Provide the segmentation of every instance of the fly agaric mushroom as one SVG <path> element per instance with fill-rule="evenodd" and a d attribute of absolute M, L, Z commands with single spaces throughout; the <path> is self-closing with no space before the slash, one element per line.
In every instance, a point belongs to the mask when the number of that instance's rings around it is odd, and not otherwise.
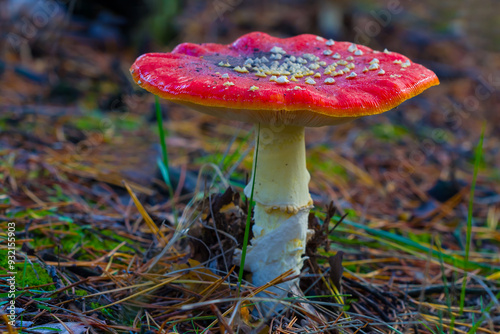
<path fill-rule="evenodd" d="M 346 42 L 338 42 L 307 34 L 285 39 L 275 38 L 259 31 L 241 37 L 230 45 L 185 43 L 179 45 L 170 53 L 151 53 L 140 56 L 131 67 L 131 73 L 135 81 L 143 88 L 161 97 L 217 117 L 260 124 L 260 141 L 258 147 L 258 161 L 251 180 L 243 192 L 250 198 L 252 181 L 255 177 L 254 194 L 255 199 L 253 238 L 246 257 L 245 268 L 253 273 L 253 284 L 262 285 L 291 269 L 297 274 L 301 271 L 308 232 L 308 214 L 313 203 L 308 189 L 310 176 L 306 168 L 304 128 L 339 124 L 360 117 L 382 113 L 395 107 L 404 101 L 439 83 L 438 79 L 433 72 L 397 53 L 375 51 L 367 47 Z"/>

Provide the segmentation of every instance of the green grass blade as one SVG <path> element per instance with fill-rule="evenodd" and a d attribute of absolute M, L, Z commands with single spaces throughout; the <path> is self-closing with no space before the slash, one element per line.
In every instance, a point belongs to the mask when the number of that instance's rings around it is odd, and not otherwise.
<path fill-rule="evenodd" d="M 168 189 L 170 198 L 175 202 L 174 196 L 174 192 L 173 185 L 171 181 L 169 167 L 168 155 L 166 143 L 166 137 L 163 126 L 163 120 L 158 96 L 155 95 L 155 106 L 159 136 L 162 153 L 162 159 L 157 161 L 158 166 L 166 184 Z M 178 220 L 178 215 L 175 204 L 174 202 L 172 205 L 172 211 L 174 218 L 174 222 L 177 226 Z"/>
<path fill-rule="evenodd" d="M 157 160 L 157 165 L 163 178 L 169 189 L 169 191 L 172 189 L 171 184 L 172 184 L 170 179 L 168 167 L 165 164 L 163 160 L 158 157 Z"/>
<path fill-rule="evenodd" d="M 454 330 L 455 317 L 454 316 L 451 308 L 452 304 L 450 293 L 448 285 L 448 281 L 445 274 L 444 260 L 442 254 L 441 241 L 438 235 L 436 238 L 436 245 L 438 249 L 439 253 L 439 259 L 441 271 L 442 279 L 444 286 L 444 290 L 448 308 L 448 312 L 451 320 L 450 325 L 449 334 L 453 334 Z"/>
<path fill-rule="evenodd" d="M 155 95 L 155 106 L 157 121 L 159 137 L 160 137 L 160 142 L 162 153 L 163 163 L 166 169 L 166 175 L 169 177 L 165 178 L 165 174 L 164 176 L 165 180 L 170 188 L 172 188 L 172 185 L 170 181 L 169 172 L 169 166 L 167 150 L 166 142 L 166 138 L 163 126 L 163 121 L 162 116 L 161 109 L 158 96 Z"/>
<path fill-rule="evenodd" d="M 426 323 L 420 320 L 419 321 L 420 323 L 433 334 L 436 334 L 436 332 L 431 329 Z"/>
<path fill-rule="evenodd" d="M 439 256 L 439 252 L 427 246 L 421 244 L 410 239 L 387 231 L 379 230 L 357 223 L 344 219 L 342 224 L 363 230 L 379 238 L 380 239 L 374 238 L 379 241 L 387 243 L 387 239 L 400 245 L 402 249 L 414 249 L 426 254 L 431 253 L 433 257 L 437 259 Z M 446 253 L 442 253 L 442 256 L 445 261 L 455 266 L 460 266 L 461 268 L 465 268 L 465 261 L 458 257 Z M 480 268 L 492 270 L 500 268 L 486 263 L 473 262 L 469 261 L 467 264 L 469 268 Z M 339 229 L 340 232 L 343 229 Z"/>
<path fill-rule="evenodd" d="M 482 316 L 474 323 L 472 327 L 469 331 L 468 334 L 475 334 L 477 331 L 479 327 L 485 320 L 488 314 L 489 315 L 491 310 L 495 305 L 496 307 L 495 300 L 491 300 L 487 307 L 484 308 Z M 500 299 L 500 293 L 498 293 L 495 297 L 497 298 L 495 299 Z"/>
<path fill-rule="evenodd" d="M 467 222 L 465 253 L 465 269 L 467 269 L 467 265 L 469 262 L 469 257 L 471 241 L 472 216 L 473 210 L 475 189 L 479 167 L 480 162 L 482 158 L 483 145 L 485 129 L 484 123 L 483 126 L 479 142 L 476 151 L 474 166 L 473 176 L 470 193 Z M 465 293 L 467 281 L 467 270 L 463 279 L 460 298 L 460 310 L 459 315 L 463 314 L 463 310 L 465 301 Z"/>
<path fill-rule="evenodd" d="M 246 223 L 241 255 L 239 272 L 238 279 L 238 295 L 240 290 L 241 284 L 243 277 L 244 268 L 249 236 L 250 232 L 251 215 L 253 207 L 253 200 L 254 190 L 256 175 L 256 169 L 258 161 L 258 155 L 260 136 L 260 123 L 257 129 L 257 134 L 255 152 L 255 156 L 254 165 L 252 173 L 253 176 L 252 179 L 251 195 L 250 197 Z"/>

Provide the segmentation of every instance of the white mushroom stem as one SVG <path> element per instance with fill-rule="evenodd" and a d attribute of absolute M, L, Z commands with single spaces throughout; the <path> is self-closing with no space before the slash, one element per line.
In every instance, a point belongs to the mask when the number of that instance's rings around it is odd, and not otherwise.
<path fill-rule="evenodd" d="M 261 126 L 256 165 L 254 160 L 254 174 L 245 189 L 245 195 L 250 198 L 252 187 L 253 178 L 255 178 L 254 191 L 253 197 L 256 203 L 254 210 L 254 221 L 253 232 L 254 236 L 248 249 L 245 261 L 245 268 L 253 273 L 253 283 L 258 286 L 265 284 L 288 270 L 293 269 L 294 273 L 299 274 L 302 267 L 308 231 L 308 216 L 312 203 L 308 188 L 310 176 L 306 168 L 306 160 L 304 134 L 304 127 L 288 126 Z M 286 289 L 290 288 L 290 283 L 281 286 Z"/>

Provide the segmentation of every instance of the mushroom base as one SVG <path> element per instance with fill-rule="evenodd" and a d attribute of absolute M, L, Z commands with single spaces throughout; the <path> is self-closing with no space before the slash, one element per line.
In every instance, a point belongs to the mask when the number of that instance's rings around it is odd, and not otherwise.
<path fill-rule="evenodd" d="M 308 230 L 308 218 L 310 207 L 304 207 L 295 214 L 290 215 L 285 213 L 274 212 L 270 214 L 266 212 L 264 207 L 257 203 L 254 210 L 254 214 L 255 220 L 266 221 L 272 221 L 277 227 L 273 230 L 252 239 L 246 257 L 245 264 L 245 268 L 252 272 L 252 281 L 255 285 L 259 286 L 263 285 L 289 270 L 292 269 L 294 274 L 299 274 L 304 260 L 302 256 L 305 251 L 306 241 L 310 230 Z M 297 280 L 293 280 L 278 285 L 280 289 L 274 288 L 267 289 L 279 295 L 284 295 Z M 263 232 L 259 226 L 254 225 L 253 232 Z"/>
<path fill-rule="evenodd" d="M 254 236 L 248 249 L 245 261 L 245 268 L 253 273 L 253 283 L 258 286 L 263 285 L 287 271 L 292 269 L 295 274 L 299 274 L 304 260 L 302 257 L 304 253 L 308 234 L 308 216 L 312 203 L 308 188 L 310 176 L 306 168 L 304 131 L 304 127 L 286 126 L 261 126 L 260 130 L 256 164 L 254 162 L 254 173 L 251 180 L 245 189 L 246 196 L 250 197 L 254 178 L 254 193 L 253 197 L 256 203 L 254 210 L 254 221 L 253 232 Z M 286 290 L 295 282 L 291 281 L 279 286 Z M 278 289 L 270 289 L 282 295 Z"/>

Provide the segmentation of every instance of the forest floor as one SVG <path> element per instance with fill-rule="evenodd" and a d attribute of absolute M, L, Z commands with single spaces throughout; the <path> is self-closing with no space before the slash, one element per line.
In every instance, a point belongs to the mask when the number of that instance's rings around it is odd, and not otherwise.
<path fill-rule="evenodd" d="M 6 39 L 0 63 L 0 200 L 1 251 L 6 254 L 9 227 L 15 226 L 16 265 L 9 269 L 8 256 L 0 257 L 0 311 L 9 313 L 9 272 L 15 272 L 15 325 L 3 314 L 2 331 L 31 333 L 82 332 L 247 333 L 450 333 L 500 333 L 500 113 L 500 77 L 490 64 L 500 64 L 500 54 L 436 32 L 415 36 L 411 27 L 395 22 L 395 36 L 382 36 L 384 45 L 434 69 L 442 83 L 386 114 L 359 119 L 344 126 L 306 129 L 308 168 L 312 176 L 310 186 L 315 205 L 309 223 L 317 232 L 307 249 L 307 257 L 300 280 L 302 294 L 285 299 L 287 307 L 278 317 L 262 314 L 254 295 L 264 288 L 251 286 L 249 273 L 238 290 L 238 268 L 232 261 L 234 250 L 241 247 L 249 204 L 242 191 L 252 167 L 254 127 L 234 122 L 222 121 L 161 100 L 172 189 L 166 186 L 155 113 L 154 97 L 135 86 L 127 70 L 138 54 L 134 49 L 103 43 L 102 39 L 76 34 L 85 23 L 70 21 L 66 29 L 71 33 L 57 35 L 55 48 L 51 30 L 39 31 L 36 39 L 18 45 L 14 39 Z M 186 23 L 184 36 L 204 22 Z M 228 43 L 242 31 L 236 29 L 222 39 Z M 406 46 L 400 48 L 401 36 L 409 36 Z M 267 29 L 257 22 L 255 30 Z"/>

